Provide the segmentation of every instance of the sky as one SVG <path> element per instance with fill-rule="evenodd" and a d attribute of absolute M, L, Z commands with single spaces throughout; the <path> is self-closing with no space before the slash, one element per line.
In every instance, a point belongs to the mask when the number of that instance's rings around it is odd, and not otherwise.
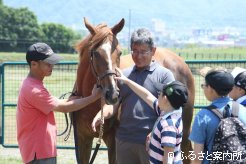
<path fill-rule="evenodd" d="M 79 26 L 79 22 L 85 16 L 92 20 L 92 22 L 99 23 L 103 21 L 111 23 L 119 21 L 122 17 L 125 18 L 127 24 L 132 24 L 140 22 L 143 24 L 151 23 L 150 19 L 162 20 L 166 26 L 172 27 L 185 26 L 218 26 L 222 25 L 235 26 L 241 26 L 242 22 L 246 22 L 246 0 L 152 0 L 154 1 L 144 0 L 141 1 L 137 0 L 96 0 L 92 1 L 84 0 L 42 0 L 3 0 L 4 4 L 13 7 L 27 7 L 37 15 L 40 22 L 52 21 L 72 26 L 75 25 Z"/>
<path fill-rule="evenodd" d="M 151 0 L 153 1 L 147 0 L 94 0 L 89 1 L 87 0 L 34 0 L 3 0 L 3 3 L 8 6 L 17 8 L 22 7 L 27 7 L 36 14 L 39 22 L 40 23 L 48 22 L 59 23 L 77 30 L 86 30 L 83 20 L 84 16 L 93 24 L 105 23 L 112 26 L 119 22 L 123 17 L 125 20 L 125 26 L 121 32 L 125 34 L 130 33 L 135 29 L 141 27 L 145 27 L 156 30 L 160 29 L 177 36 L 184 35 L 194 29 L 204 29 L 208 31 L 225 29 L 238 31 L 246 34 L 246 0 Z"/>

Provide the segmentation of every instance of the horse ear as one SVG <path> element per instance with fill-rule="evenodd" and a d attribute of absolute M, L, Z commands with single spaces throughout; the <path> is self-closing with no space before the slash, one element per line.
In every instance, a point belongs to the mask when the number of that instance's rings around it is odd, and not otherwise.
<path fill-rule="evenodd" d="M 96 31 L 93 25 L 89 23 L 85 17 L 84 18 L 84 22 L 87 29 L 89 30 L 92 35 L 93 35 L 97 32 Z"/>
<path fill-rule="evenodd" d="M 111 28 L 114 35 L 115 35 L 121 31 L 123 29 L 125 22 L 124 18 L 122 18 L 120 22 L 113 27 Z"/>

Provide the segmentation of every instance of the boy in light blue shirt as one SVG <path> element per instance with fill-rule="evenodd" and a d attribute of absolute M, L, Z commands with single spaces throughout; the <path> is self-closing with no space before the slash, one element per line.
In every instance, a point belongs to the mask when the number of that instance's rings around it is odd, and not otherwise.
<path fill-rule="evenodd" d="M 192 162 L 197 163 L 201 163 L 208 164 L 211 159 L 211 156 L 209 156 L 212 152 L 212 148 L 215 135 L 218 125 L 220 121 L 216 115 L 210 111 L 206 109 L 201 109 L 195 117 L 192 129 L 189 138 L 194 144 L 194 153 L 197 157 L 192 160 Z M 234 85 L 234 79 L 231 74 L 224 70 L 211 70 L 206 74 L 204 84 L 200 85 L 203 88 L 204 94 L 207 99 L 213 103 L 209 104 L 217 107 L 217 110 L 220 110 L 220 112 L 223 112 L 225 106 L 228 104 L 230 105 L 230 111 L 232 108 L 232 99 L 228 95 L 232 89 Z M 246 126 L 246 108 L 239 104 L 239 118 Z M 205 153 L 203 158 L 201 157 L 202 153 Z"/>

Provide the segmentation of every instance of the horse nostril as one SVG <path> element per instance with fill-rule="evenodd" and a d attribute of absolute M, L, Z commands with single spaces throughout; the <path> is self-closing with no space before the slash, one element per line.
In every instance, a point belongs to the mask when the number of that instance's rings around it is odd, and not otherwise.
<path fill-rule="evenodd" d="M 114 104 L 118 101 L 119 93 L 119 92 L 115 90 L 110 90 L 112 91 L 107 91 L 105 95 L 106 102 L 107 100 L 109 104 Z"/>

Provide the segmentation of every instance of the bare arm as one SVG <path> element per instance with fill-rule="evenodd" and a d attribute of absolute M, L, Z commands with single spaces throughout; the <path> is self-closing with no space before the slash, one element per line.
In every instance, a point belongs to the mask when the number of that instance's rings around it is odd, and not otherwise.
<path fill-rule="evenodd" d="M 156 99 L 156 97 L 150 92 L 146 89 L 140 85 L 129 79 L 124 76 L 120 69 L 116 68 L 120 75 L 119 77 L 115 77 L 115 79 L 120 80 L 122 81 L 130 87 L 138 96 L 142 99 L 153 109 L 153 104 Z"/>
<path fill-rule="evenodd" d="M 111 118 L 114 114 L 115 116 L 115 114 L 119 107 L 119 103 L 115 104 L 117 105 L 109 105 L 105 104 L 103 107 L 103 118 L 104 116 L 103 122 L 105 118 L 106 119 Z M 94 132 L 96 132 L 96 127 L 100 124 L 101 120 L 101 109 L 94 118 L 91 125 Z"/>
<path fill-rule="evenodd" d="M 191 163 L 194 164 L 201 164 L 202 162 L 201 158 L 200 160 L 198 159 L 199 155 L 198 153 L 202 153 L 204 149 L 204 144 L 202 144 L 194 143 L 194 153 L 196 156 L 197 157 L 193 160 L 191 160 Z"/>
<path fill-rule="evenodd" d="M 71 101 L 65 100 L 59 100 L 59 101 L 58 105 L 54 108 L 53 107 L 53 111 L 62 112 L 64 113 L 76 111 L 81 109 L 82 108 L 83 108 L 91 103 L 96 101 L 97 100 L 101 97 L 101 89 L 98 88 L 97 89 L 95 85 L 92 91 L 92 94 L 90 96 L 82 98 L 70 100 Z"/>
<path fill-rule="evenodd" d="M 163 164 L 173 164 L 174 151 L 174 147 L 164 147 L 164 153 L 163 160 Z M 173 154 L 170 154 L 171 153 Z"/>

